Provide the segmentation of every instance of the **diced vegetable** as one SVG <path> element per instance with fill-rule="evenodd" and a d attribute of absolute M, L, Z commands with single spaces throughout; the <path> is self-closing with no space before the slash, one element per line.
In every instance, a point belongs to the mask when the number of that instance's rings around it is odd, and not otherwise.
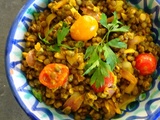
<path fill-rule="evenodd" d="M 75 19 L 77 19 L 81 17 L 80 13 L 73 7 L 74 8 L 71 8 L 72 15 L 73 15 Z"/>
<path fill-rule="evenodd" d="M 65 59 L 65 55 L 59 52 L 56 52 L 54 56 L 55 58 L 63 60 Z"/>
<path fill-rule="evenodd" d="M 131 63 L 127 61 L 125 61 L 120 64 L 122 64 L 122 68 L 128 71 L 132 74 L 133 74 L 134 70 Z"/>
<path fill-rule="evenodd" d="M 35 46 L 34 47 L 36 51 L 40 51 L 43 52 L 43 48 L 41 46 L 40 42 L 37 42 Z"/>
<path fill-rule="evenodd" d="M 66 57 L 67 61 L 71 64 L 69 65 L 72 65 L 78 62 L 79 59 L 82 59 L 82 63 L 83 61 L 84 56 L 83 53 L 74 53 L 73 51 L 73 55 L 67 55 Z M 68 50 L 67 52 L 69 52 Z M 72 52 L 71 50 L 70 52 Z"/>
<path fill-rule="evenodd" d="M 52 7 L 52 9 L 57 10 L 67 3 L 69 1 L 67 0 L 61 0 L 57 2 L 53 2 L 55 3 Z"/>
<path fill-rule="evenodd" d="M 77 5 L 75 0 L 69 0 L 69 3 L 70 5 L 75 7 Z"/>
<path fill-rule="evenodd" d="M 134 53 L 136 51 L 134 49 L 130 48 L 125 50 L 124 51 L 125 54 L 131 53 Z"/>

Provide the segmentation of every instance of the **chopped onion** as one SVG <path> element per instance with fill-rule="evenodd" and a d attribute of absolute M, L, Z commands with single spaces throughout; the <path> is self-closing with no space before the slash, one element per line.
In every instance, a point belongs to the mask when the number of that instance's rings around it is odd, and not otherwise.
<path fill-rule="evenodd" d="M 77 111 L 80 107 L 82 103 L 84 100 L 84 95 L 82 95 L 78 92 L 74 92 L 69 99 L 66 99 L 68 100 L 64 103 L 63 107 L 65 108 L 69 106 L 69 108 L 70 106 L 73 111 Z"/>
<path fill-rule="evenodd" d="M 81 9 L 83 12 L 83 14 L 92 16 L 93 17 L 98 21 L 100 20 L 101 13 L 99 12 L 98 7 L 96 11 L 91 10 L 87 8 L 81 8 Z"/>
<path fill-rule="evenodd" d="M 134 70 L 131 63 L 127 61 L 123 61 L 125 62 L 122 62 L 122 68 L 128 71 L 132 74 L 133 74 Z"/>
<path fill-rule="evenodd" d="M 54 10 L 58 10 L 60 8 L 68 2 L 68 0 L 60 0 L 62 1 L 55 2 L 55 3 L 52 7 Z"/>
<path fill-rule="evenodd" d="M 118 105 L 119 104 L 114 103 L 112 100 L 108 100 L 106 101 L 105 102 L 105 106 L 108 111 L 110 114 L 116 112 L 117 114 L 121 114 L 121 111 Z"/>
<path fill-rule="evenodd" d="M 124 69 L 123 69 L 119 71 L 121 72 L 120 73 L 122 77 L 123 78 L 129 81 L 130 82 L 129 87 L 128 85 L 125 89 L 125 93 L 126 93 L 130 94 L 133 90 L 137 83 L 137 78 L 132 74 L 128 71 Z"/>
<path fill-rule="evenodd" d="M 135 45 L 140 43 L 141 42 L 145 40 L 145 37 L 143 36 L 137 36 L 139 35 L 135 36 L 134 37 L 133 39 L 128 41 L 129 47 L 130 48 L 131 48 L 135 49 Z"/>
<path fill-rule="evenodd" d="M 35 50 L 33 49 L 29 51 L 26 56 L 26 61 L 28 65 L 28 66 L 33 67 L 35 63 L 36 59 L 35 61 L 35 57 L 36 53 L 35 55 Z"/>
<path fill-rule="evenodd" d="M 45 37 L 49 36 L 48 35 L 48 31 L 50 30 L 50 25 L 52 21 L 56 16 L 55 14 L 51 13 L 51 14 L 47 16 L 46 20 L 47 24 L 47 26 L 44 30 Z"/>

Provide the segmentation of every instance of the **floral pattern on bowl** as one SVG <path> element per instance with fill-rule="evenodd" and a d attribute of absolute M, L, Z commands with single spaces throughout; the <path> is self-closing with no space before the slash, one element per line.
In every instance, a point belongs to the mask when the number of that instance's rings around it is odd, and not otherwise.
<path fill-rule="evenodd" d="M 60 111 L 45 105 L 44 103 L 41 103 L 32 95 L 30 86 L 29 86 L 25 77 L 25 74 L 20 70 L 22 55 L 22 50 L 23 52 L 25 42 L 24 41 L 24 35 L 33 19 L 33 13 L 43 11 L 47 6 L 47 4 L 51 1 L 49 0 L 28 0 L 26 4 L 23 7 L 17 16 L 11 28 L 10 32 L 8 36 L 8 40 L 6 46 L 5 62 L 8 81 L 15 97 L 18 102 L 24 110 L 32 119 L 41 120 L 73 120 L 73 115 L 68 115 L 70 116 L 65 115 Z M 153 76 L 154 80 L 151 86 L 149 91 L 141 94 L 137 99 L 137 101 L 133 102 L 128 105 L 126 110 L 123 111 L 121 115 L 118 115 L 113 118 L 113 120 L 134 120 L 153 120 L 158 119 L 158 116 L 160 116 L 160 80 L 160 62 L 158 62 L 158 66 L 156 71 Z M 138 8 L 143 8 L 146 12 L 154 14 L 153 15 L 153 26 L 152 31 L 154 32 L 153 35 L 156 41 L 156 43 L 160 44 L 160 0 L 126 0 Z"/>

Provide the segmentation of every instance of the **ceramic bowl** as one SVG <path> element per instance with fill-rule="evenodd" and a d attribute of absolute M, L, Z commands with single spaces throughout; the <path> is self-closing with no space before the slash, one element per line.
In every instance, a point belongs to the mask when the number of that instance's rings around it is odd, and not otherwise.
<path fill-rule="evenodd" d="M 23 109 L 31 118 L 31 119 L 50 120 L 73 120 L 73 116 L 71 115 L 68 116 L 63 114 L 62 112 L 48 106 L 47 106 L 43 103 L 41 103 L 32 95 L 30 86 L 28 84 L 26 78 L 24 74 L 20 69 L 22 56 L 22 50 L 23 52 L 25 42 L 24 41 L 24 35 L 31 22 L 33 18 L 33 13 L 43 11 L 47 6 L 47 4 L 51 1 L 49 0 L 28 0 L 27 2 L 20 11 L 14 21 L 8 36 L 7 44 L 6 45 L 5 62 L 7 78 L 13 93 L 15 97 L 19 104 Z M 154 75 L 153 74 L 154 79 L 151 87 L 149 91 L 141 94 L 137 99 L 137 102 L 133 102 L 128 105 L 126 110 L 121 113 L 123 114 L 116 116 L 115 116 L 114 120 L 149 120 L 153 120 L 158 119 L 158 116 L 160 116 L 160 76 L 159 78 L 160 70 L 160 62 L 158 62 L 158 66 L 156 71 Z M 145 11 L 153 14 L 153 26 L 152 31 L 154 32 L 154 36 L 156 40 L 156 43 L 160 44 L 160 0 L 127 0 L 129 3 L 138 8 L 141 8 Z"/>

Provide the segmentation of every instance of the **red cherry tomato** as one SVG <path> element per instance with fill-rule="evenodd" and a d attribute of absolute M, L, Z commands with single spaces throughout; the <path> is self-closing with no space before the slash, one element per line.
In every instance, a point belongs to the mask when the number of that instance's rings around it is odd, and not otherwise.
<path fill-rule="evenodd" d="M 105 77 L 104 80 L 105 84 L 102 86 L 98 88 L 97 88 L 95 84 L 92 85 L 91 87 L 92 87 L 94 91 L 98 93 L 99 92 L 103 92 L 106 87 L 111 87 L 114 83 L 114 77 L 112 72 L 110 72 L 109 76 Z"/>
<path fill-rule="evenodd" d="M 52 63 L 53 64 L 49 64 L 44 67 L 39 76 L 39 80 L 42 84 L 51 89 L 60 87 L 61 86 L 66 82 L 69 74 L 69 68 L 65 65 L 64 64 Z"/>
<path fill-rule="evenodd" d="M 139 71 L 141 75 L 148 75 L 153 73 L 156 69 L 157 64 L 157 60 L 156 60 L 155 56 L 151 55 L 153 54 L 147 53 L 142 53 L 144 54 L 139 54 L 136 58 L 135 60 L 136 62 L 135 68 Z"/>

